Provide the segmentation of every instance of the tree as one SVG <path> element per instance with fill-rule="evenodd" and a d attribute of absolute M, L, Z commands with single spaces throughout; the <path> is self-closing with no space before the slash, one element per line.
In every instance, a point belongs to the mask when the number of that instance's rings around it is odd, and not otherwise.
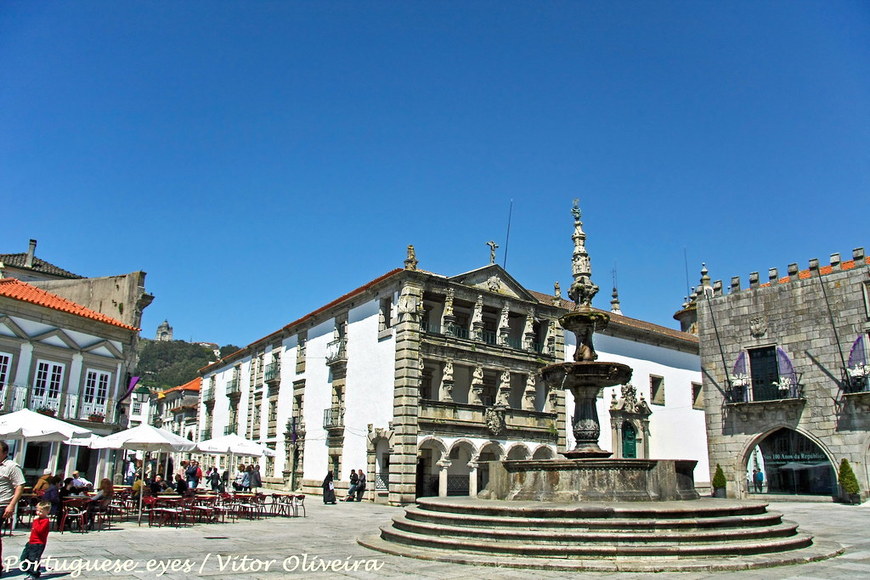
<path fill-rule="evenodd" d="M 843 457 L 839 468 L 838 481 L 844 494 L 850 496 L 858 494 L 860 489 L 857 479 L 847 459 Z"/>
<path fill-rule="evenodd" d="M 717 464 L 715 473 L 712 481 L 712 485 L 714 489 L 719 488 L 725 488 L 727 484 L 727 481 L 721 466 Z"/>
<path fill-rule="evenodd" d="M 141 381 L 144 386 L 156 389 L 164 389 L 184 384 L 197 377 L 199 369 L 214 361 L 215 355 L 212 350 L 202 345 L 180 341 L 154 341 L 143 339 L 140 343 L 139 361 L 135 374 L 141 377 Z M 225 349 L 235 352 L 239 348 L 229 345 L 221 348 L 222 356 Z"/>

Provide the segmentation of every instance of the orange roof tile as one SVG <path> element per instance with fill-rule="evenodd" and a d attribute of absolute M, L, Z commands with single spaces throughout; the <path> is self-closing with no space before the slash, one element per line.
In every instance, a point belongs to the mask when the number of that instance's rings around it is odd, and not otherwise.
<path fill-rule="evenodd" d="M 68 313 L 126 329 L 136 331 L 140 329 L 123 323 L 104 314 L 100 313 L 67 299 L 13 278 L 0 279 L 0 296 L 17 300 Z"/>
<path fill-rule="evenodd" d="M 188 382 L 179 386 L 172 387 L 163 391 L 164 394 L 170 392 L 181 391 L 183 390 L 200 391 L 201 387 L 202 377 L 198 377 Z"/>

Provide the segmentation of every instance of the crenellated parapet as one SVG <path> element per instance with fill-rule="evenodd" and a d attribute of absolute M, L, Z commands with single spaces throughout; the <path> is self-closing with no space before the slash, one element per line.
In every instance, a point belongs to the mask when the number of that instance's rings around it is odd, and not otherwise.
<path fill-rule="evenodd" d="M 843 261 L 839 253 L 831 254 L 829 264 L 822 267 L 818 258 L 810 259 L 806 269 L 801 270 L 796 262 L 788 265 L 784 276 L 780 274 L 779 268 L 773 267 L 769 268 L 764 280 L 758 270 L 749 274 L 747 287 L 743 287 L 739 276 L 731 277 L 727 293 L 732 294 L 737 292 L 775 286 L 775 285 L 827 275 L 838 272 L 851 270 L 857 268 L 870 266 L 870 257 L 865 256 L 864 247 L 853 249 L 851 260 Z M 717 297 L 726 293 L 722 281 L 718 280 L 711 284 L 705 265 L 702 269 L 701 285 L 693 289 L 692 294 L 684 305 L 684 309 L 689 307 L 700 296 Z"/>

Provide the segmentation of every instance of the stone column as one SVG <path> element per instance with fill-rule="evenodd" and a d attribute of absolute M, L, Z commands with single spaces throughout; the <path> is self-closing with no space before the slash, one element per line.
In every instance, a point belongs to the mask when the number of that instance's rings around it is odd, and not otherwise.
<path fill-rule="evenodd" d="M 470 469 L 469 476 L 469 497 L 476 497 L 478 493 L 477 484 L 477 469 L 478 465 L 476 461 L 472 460 L 467 464 Z"/>
<path fill-rule="evenodd" d="M 478 295 L 472 314 L 471 331 L 471 337 L 473 340 L 480 341 L 483 339 L 483 332 L 484 326 L 482 317 L 483 303 L 483 295 Z"/>
<path fill-rule="evenodd" d="M 531 411 L 535 411 L 536 389 L 536 378 L 534 373 L 530 373 L 527 377 L 525 390 L 523 395 L 522 408 L 524 410 Z"/>
<path fill-rule="evenodd" d="M 444 310 L 441 319 L 441 328 L 440 330 L 441 334 L 450 334 L 450 330 L 455 324 L 455 319 L 453 303 L 454 303 L 454 289 L 449 287 L 445 300 Z"/>
<path fill-rule="evenodd" d="M 498 335 L 497 341 L 499 345 L 506 346 L 508 345 L 508 340 L 510 332 L 509 319 L 509 306 L 506 300 L 502 308 L 499 322 Z"/>
<path fill-rule="evenodd" d="M 411 272 L 405 272 L 409 277 L 404 284 L 400 293 L 404 301 L 404 310 L 396 327 L 396 343 L 393 409 L 394 448 L 391 457 L 389 502 L 394 505 L 414 503 L 415 498 L 420 372 L 419 368 L 420 352 L 420 328 L 416 305 L 422 304 L 423 288 Z"/>
<path fill-rule="evenodd" d="M 439 497 L 447 497 L 448 475 L 448 470 L 451 465 L 451 461 L 448 459 L 442 459 L 437 462 L 439 469 Z"/>
<path fill-rule="evenodd" d="M 453 362 L 451 358 L 444 363 L 442 374 L 441 384 L 438 395 L 438 400 L 442 401 L 451 402 L 453 401 L 452 394 L 452 390 L 454 385 L 453 370 Z"/>
<path fill-rule="evenodd" d="M 500 405 L 509 406 L 509 401 L 511 385 L 511 376 L 509 370 L 504 370 L 501 374 L 496 403 Z"/>
<path fill-rule="evenodd" d="M 479 405 L 483 404 L 482 396 L 484 388 L 483 381 L 484 372 L 482 366 L 476 366 L 473 371 L 471 383 L 471 404 Z"/>
<path fill-rule="evenodd" d="M 531 308 L 526 317 L 523 334 L 523 349 L 527 351 L 534 351 L 534 341 L 535 337 L 534 328 L 534 320 L 535 312 L 534 308 Z"/>

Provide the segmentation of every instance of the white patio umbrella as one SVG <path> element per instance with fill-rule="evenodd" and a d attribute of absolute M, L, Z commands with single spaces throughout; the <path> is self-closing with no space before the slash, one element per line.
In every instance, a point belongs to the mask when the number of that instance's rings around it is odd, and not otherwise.
<path fill-rule="evenodd" d="M 228 455 L 227 469 L 232 468 L 233 460 L 234 456 L 260 457 L 264 456 L 269 457 L 273 457 L 276 453 L 268 447 L 247 439 L 237 434 L 230 434 L 203 441 L 197 444 L 196 449 L 204 453 L 216 455 Z"/>
<path fill-rule="evenodd" d="M 145 424 L 104 437 L 94 444 L 94 448 L 102 448 L 123 449 L 147 452 L 161 452 L 188 451 L 194 448 L 194 443 L 169 431 Z M 141 525 L 142 505 L 142 494 L 140 490 L 139 499 L 139 522 Z M 140 473 L 140 479 L 144 478 L 144 473 Z"/>
<path fill-rule="evenodd" d="M 92 430 L 77 426 L 62 420 L 26 409 L 0 416 L 0 440 L 22 440 L 21 448 L 19 452 L 22 458 L 25 445 L 32 442 L 66 442 L 74 438 L 86 437 L 92 434 Z"/>
<path fill-rule="evenodd" d="M 269 457 L 275 456 L 275 452 L 267 447 L 236 434 L 230 434 L 203 441 L 196 445 L 197 450 L 207 454 L 230 455 L 260 457 L 264 456 Z"/>

